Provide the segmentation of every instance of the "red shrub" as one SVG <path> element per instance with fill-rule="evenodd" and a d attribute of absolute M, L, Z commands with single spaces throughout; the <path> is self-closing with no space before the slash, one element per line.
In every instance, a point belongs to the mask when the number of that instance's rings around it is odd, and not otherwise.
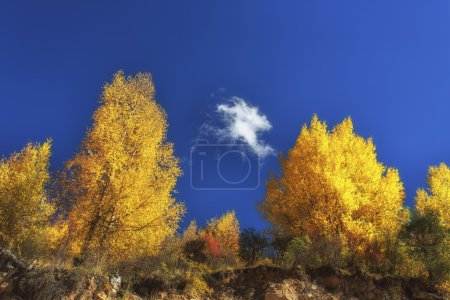
<path fill-rule="evenodd" d="M 214 257 L 218 257 L 221 256 L 221 252 L 216 239 L 213 237 L 207 234 L 204 236 L 205 244 L 206 242 L 205 249 L 206 254 L 208 254 Z"/>

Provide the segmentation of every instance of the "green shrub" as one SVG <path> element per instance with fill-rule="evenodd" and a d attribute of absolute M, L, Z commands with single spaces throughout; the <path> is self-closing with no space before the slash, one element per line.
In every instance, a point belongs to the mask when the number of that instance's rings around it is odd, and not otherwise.
<path fill-rule="evenodd" d="M 288 244 L 287 249 L 284 253 L 282 257 L 281 265 L 288 268 L 293 267 L 298 265 L 307 266 L 313 266 L 317 265 L 320 261 L 319 257 L 314 253 L 312 246 L 311 240 L 306 236 L 303 236 L 292 239 Z"/>
<path fill-rule="evenodd" d="M 393 238 L 388 238 L 386 242 L 386 248 L 383 259 L 377 264 L 371 265 L 371 270 L 380 273 L 389 274 L 393 276 L 406 279 L 413 278 L 417 278 L 423 276 L 426 272 L 426 267 L 414 251 L 414 248 L 404 240 L 398 237 Z"/>
<path fill-rule="evenodd" d="M 428 278 L 431 284 L 437 285 L 450 279 L 450 232 L 441 222 L 438 214 L 433 211 L 425 211 L 427 212 L 413 214 L 412 218 L 404 227 L 401 233 L 401 238 L 410 249 L 412 256 L 422 262 L 428 274 Z"/>

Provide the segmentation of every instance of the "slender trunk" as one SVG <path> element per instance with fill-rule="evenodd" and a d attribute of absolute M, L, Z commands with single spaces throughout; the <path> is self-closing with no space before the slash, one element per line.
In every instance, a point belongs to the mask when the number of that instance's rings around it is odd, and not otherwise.
<path fill-rule="evenodd" d="M 88 232 L 85 239 L 84 239 L 82 248 L 81 249 L 80 255 L 78 263 L 83 264 L 87 258 L 89 254 L 89 249 L 99 222 L 100 220 L 100 216 L 98 213 L 95 218 L 90 222 Z"/>
<path fill-rule="evenodd" d="M 110 171 L 106 178 L 106 182 L 100 186 L 100 193 L 97 199 L 97 205 L 94 219 L 90 222 L 88 232 L 84 241 L 81 251 L 79 259 L 80 264 L 84 263 L 89 254 L 90 247 L 95 233 L 102 218 L 102 211 L 101 209 L 102 203 L 109 187 L 110 181 Z M 106 165 L 104 169 L 109 169 Z"/>

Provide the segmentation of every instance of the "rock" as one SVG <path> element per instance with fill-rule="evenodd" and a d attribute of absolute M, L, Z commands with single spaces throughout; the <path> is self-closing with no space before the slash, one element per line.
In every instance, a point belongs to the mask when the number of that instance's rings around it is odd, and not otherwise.
<path fill-rule="evenodd" d="M 113 296 L 116 296 L 119 291 L 121 287 L 121 278 L 118 274 L 114 274 L 110 276 L 110 283 L 112 287 L 112 291 Z"/>
<path fill-rule="evenodd" d="M 13 294 L 12 293 L 14 289 L 14 283 L 11 281 L 1 281 L 0 284 L 0 297 L 4 297 L 2 296 L 7 295 Z"/>
<path fill-rule="evenodd" d="M 264 299 L 267 300 L 294 300 L 317 299 L 333 299 L 333 295 L 328 293 L 321 288 L 316 285 L 309 282 L 305 282 L 294 279 L 287 279 L 278 284 L 271 284 L 266 291 Z"/>
<path fill-rule="evenodd" d="M 275 291 L 271 292 L 265 293 L 264 300 L 294 300 L 294 298 L 289 298 L 285 295 L 282 294 Z"/>
<path fill-rule="evenodd" d="M 27 268 L 27 271 L 31 271 L 32 270 L 36 267 L 37 262 L 36 258 Z"/>
<path fill-rule="evenodd" d="M 284 281 L 280 284 L 275 284 L 271 286 L 265 294 L 264 299 L 267 300 L 295 300 L 298 298 L 296 294 L 295 288 L 291 286 L 290 282 L 286 282 Z"/>

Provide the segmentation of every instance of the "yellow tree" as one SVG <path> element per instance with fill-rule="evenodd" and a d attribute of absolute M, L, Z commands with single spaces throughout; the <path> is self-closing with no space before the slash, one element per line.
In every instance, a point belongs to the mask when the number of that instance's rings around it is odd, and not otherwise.
<path fill-rule="evenodd" d="M 209 221 L 206 229 L 206 233 L 212 236 L 219 243 L 220 249 L 223 253 L 234 256 L 236 257 L 239 251 L 239 223 L 237 219 L 234 211 L 226 213 L 219 218 L 218 219 L 214 218 Z"/>
<path fill-rule="evenodd" d="M 29 143 L 21 152 L 13 154 L 7 159 L 0 160 L 0 243 L 7 247 L 20 253 L 21 248 L 25 242 L 38 239 L 44 235 L 54 210 L 53 205 L 47 201 L 46 187 L 49 180 L 49 160 L 51 153 L 51 142 L 47 141 L 42 144 L 35 144 Z"/>
<path fill-rule="evenodd" d="M 182 240 L 184 244 L 190 241 L 197 239 L 199 236 L 199 229 L 197 224 L 195 220 L 192 220 L 189 225 L 183 232 L 182 236 Z"/>
<path fill-rule="evenodd" d="M 450 228 L 450 170 L 446 164 L 442 163 L 438 166 L 429 167 L 427 182 L 429 187 L 428 190 L 420 189 L 417 191 L 416 200 L 416 209 L 422 214 L 428 210 L 432 210 L 438 213 L 442 223 L 445 227 Z"/>
<path fill-rule="evenodd" d="M 397 170 L 386 167 L 377 160 L 375 147 L 371 139 L 366 139 L 354 133 L 352 120 L 348 118 L 338 125 L 333 130 L 329 131 L 326 124 L 314 116 L 309 127 L 304 126 L 293 148 L 288 153 L 287 157 L 280 156 L 281 172 L 279 177 L 271 176 L 267 183 L 267 192 L 260 209 L 267 219 L 289 236 L 307 235 L 313 242 L 319 240 L 338 240 L 344 247 L 344 252 L 350 251 L 352 255 L 368 251 L 371 246 L 377 245 L 388 235 L 398 232 L 407 215 L 403 207 L 404 189 Z"/>
<path fill-rule="evenodd" d="M 134 77 L 125 77 L 122 72 L 117 72 L 111 84 L 105 85 L 99 107 L 93 117 L 93 125 L 83 142 L 79 152 L 66 165 L 66 176 L 62 181 L 63 201 L 69 200 L 68 228 L 74 251 L 79 253 L 82 261 L 95 250 L 118 259 L 153 254 L 158 251 L 163 240 L 174 233 L 178 227 L 178 223 L 184 212 L 184 205 L 176 203 L 172 195 L 177 179 L 181 172 L 178 161 L 173 152 L 173 144 L 166 142 L 167 123 L 165 111 L 154 101 L 154 88 L 150 74 L 138 74 Z"/>

